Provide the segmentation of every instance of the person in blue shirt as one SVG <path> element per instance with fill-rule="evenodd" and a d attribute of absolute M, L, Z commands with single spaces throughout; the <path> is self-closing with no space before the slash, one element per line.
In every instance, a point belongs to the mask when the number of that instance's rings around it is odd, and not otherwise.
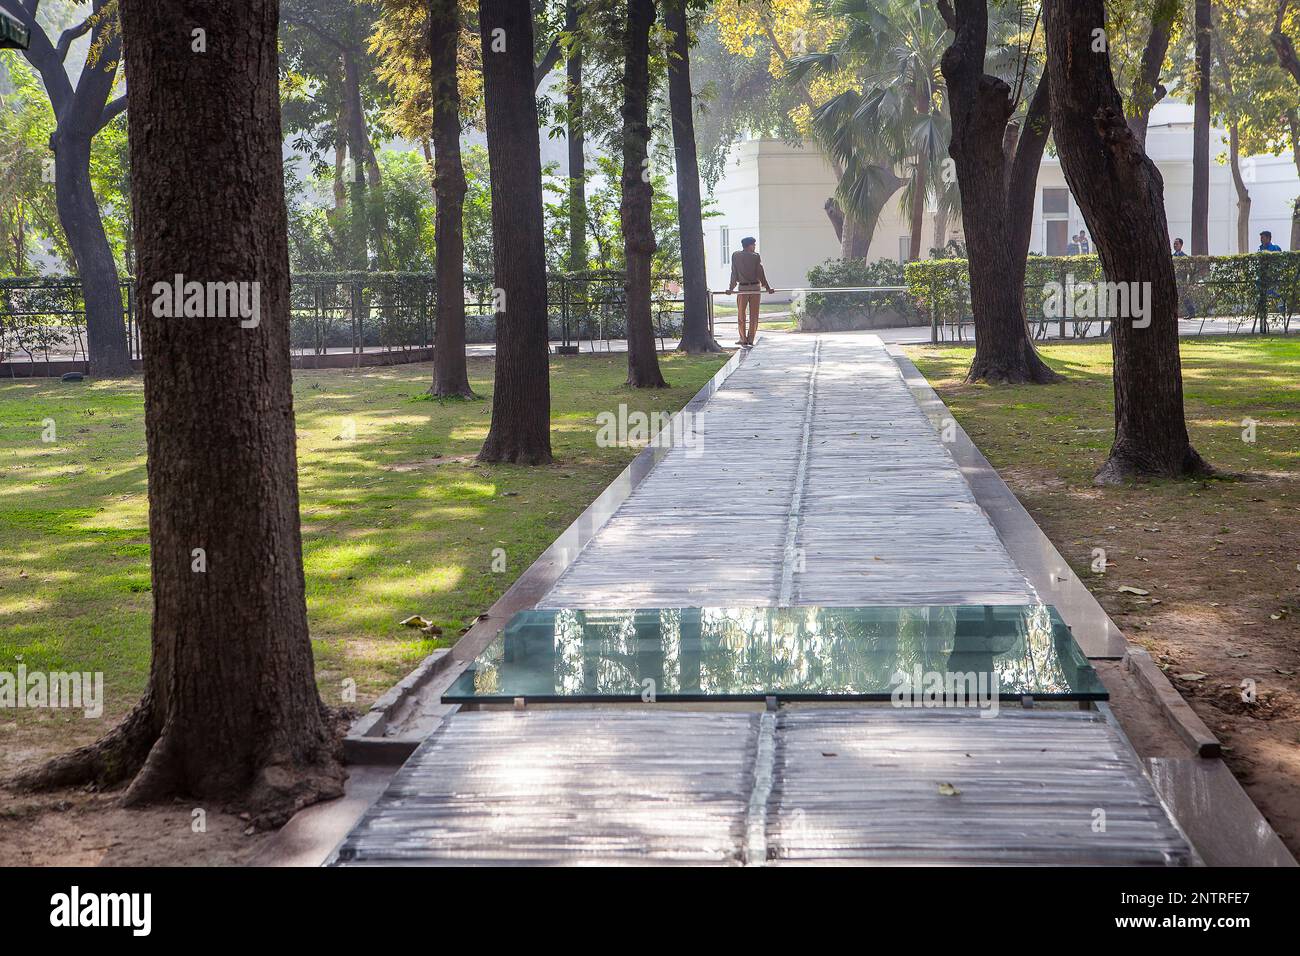
<path fill-rule="evenodd" d="M 1260 234 L 1260 244 L 1257 251 L 1262 252 L 1279 252 L 1283 251 L 1280 246 L 1274 243 L 1271 231 L 1264 230 Z"/>
<path fill-rule="evenodd" d="M 1172 255 L 1175 257 L 1185 257 L 1188 255 L 1184 250 L 1184 240 L 1181 238 L 1175 238 L 1173 242 L 1173 250 Z"/>

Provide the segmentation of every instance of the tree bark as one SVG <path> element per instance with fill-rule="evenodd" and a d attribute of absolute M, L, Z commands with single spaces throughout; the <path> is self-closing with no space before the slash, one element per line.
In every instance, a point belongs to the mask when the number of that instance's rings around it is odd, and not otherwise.
<path fill-rule="evenodd" d="M 909 261 L 915 261 L 921 258 L 926 192 L 926 178 L 921 157 L 917 156 L 912 178 L 912 190 L 909 219 Z"/>
<path fill-rule="evenodd" d="M 197 56 L 174 38 L 188 35 L 193 21 L 181 7 L 156 0 L 120 0 L 130 93 L 130 143 L 134 217 L 139 256 L 137 290 L 143 352 L 153 597 L 152 656 L 148 690 L 132 714 L 102 741 L 60 759 L 23 781 L 33 785 L 64 785 L 92 780 L 107 784 L 134 775 L 123 802 L 133 805 L 181 796 L 249 812 L 257 826 L 278 826 L 304 805 L 343 794 L 341 746 L 317 692 L 307 620 L 301 554 L 289 340 L 289 274 L 277 63 L 277 0 L 227 0 L 210 5 L 208 54 Z M 172 318 L 165 309 L 177 274 L 186 282 L 238 283 L 258 311 L 227 318 L 203 306 L 203 314 Z"/>
<path fill-rule="evenodd" d="M 1031 241 L 1036 199 L 1036 186 L 1042 158 L 1051 130 L 1050 89 L 1050 76 L 1044 72 L 1030 101 L 1011 164 L 1008 185 L 1008 216 L 1010 223 L 1013 259 L 1019 270 L 1019 282 L 1023 288 L 1025 266 Z"/>
<path fill-rule="evenodd" d="M 946 209 L 941 202 L 937 207 L 933 225 L 932 248 L 938 250 L 942 250 L 946 246 L 947 220 L 948 218 Z"/>
<path fill-rule="evenodd" d="M 570 272 L 579 273 L 587 271 L 589 264 L 587 240 L 587 208 L 585 192 L 586 171 L 585 154 L 585 116 L 582 42 L 578 39 L 581 28 L 578 5 L 579 0 L 567 0 L 565 9 L 566 17 L 565 30 L 574 37 L 569 50 L 566 64 L 567 82 L 567 131 L 569 210 L 569 250 L 568 265 Z"/>
<path fill-rule="evenodd" d="M 625 290 L 628 346 L 628 386 L 666 388 L 656 354 L 651 302 L 652 260 L 656 247 L 651 218 L 652 185 L 649 180 L 648 150 L 650 135 L 648 118 L 649 96 L 649 36 L 655 20 L 655 0 L 628 0 L 623 45 L 624 58 L 622 120 L 622 194 L 620 208 L 626 268 Z"/>
<path fill-rule="evenodd" d="M 1131 477 L 1178 477 L 1208 474 L 1212 471 L 1190 444 L 1184 417 L 1178 337 L 1178 295 L 1168 243 L 1162 178 L 1125 121 L 1121 99 L 1114 85 L 1108 53 L 1093 51 L 1094 32 L 1106 29 L 1104 0 L 1046 0 L 1043 11 L 1052 91 L 1052 122 L 1054 137 L 1068 183 L 1096 243 L 1106 279 L 1113 283 L 1138 283 L 1146 292 L 1149 326 L 1135 328 L 1135 322 L 1118 316 L 1112 323 L 1116 439 L 1096 479 L 1100 483 L 1115 483 Z"/>
<path fill-rule="evenodd" d="M 923 224 L 928 183 L 926 156 L 919 152 L 915 157 L 915 167 L 912 178 L 912 190 L 910 220 L 910 242 L 909 259 L 915 261 L 921 258 Z M 918 80 L 914 94 L 914 101 L 919 116 L 928 117 L 931 108 L 926 89 Z"/>
<path fill-rule="evenodd" d="M 1241 171 L 1240 158 L 1240 124 L 1234 109 L 1229 114 L 1229 163 L 1234 186 L 1237 196 L 1237 251 L 1241 254 L 1251 253 L 1250 217 L 1252 201 Z M 1232 73 L 1224 54 L 1224 49 L 1216 30 L 1215 38 L 1225 91 L 1230 102 L 1235 98 Z"/>
<path fill-rule="evenodd" d="M 1138 142 L 1144 147 L 1151 110 L 1167 95 L 1167 89 L 1160 81 L 1161 70 L 1168 51 L 1174 19 L 1179 15 L 1182 0 L 1154 0 L 1151 16 L 1151 28 L 1144 48 L 1131 106 L 1133 111 L 1128 123 Z"/>
<path fill-rule="evenodd" d="M 708 327 L 709 298 L 702 224 L 702 203 L 693 115 L 693 103 L 689 65 L 690 43 L 686 0 L 664 0 L 664 26 L 672 35 L 668 56 L 668 83 L 675 156 L 679 226 L 683 272 L 683 331 L 678 350 L 693 354 L 722 351 Z"/>
<path fill-rule="evenodd" d="M 1209 255 L 1209 235 L 1208 230 L 1210 175 L 1210 83 L 1212 67 L 1211 16 L 1211 0 L 1195 0 L 1195 57 L 1197 78 L 1194 103 L 1192 220 L 1191 227 L 1191 251 L 1194 256 Z"/>
<path fill-rule="evenodd" d="M 460 28 L 458 0 L 430 0 L 429 11 L 432 103 L 432 139 L 434 147 L 436 205 L 435 234 L 435 259 L 437 307 L 435 333 L 433 394 L 442 397 L 474 398 L 474 394 L 468 381 L 465 340 L 463 205 L 467 187 L 460 149 L 460 99 L 457 72 L 457 55 Z"/>
<path fill-rule="evenodd" d="M 121 285 L 90 178 L 91 131 L 67 120 L 52 137 L 51 146 L 55 154 L 55 195 L 60 221 L 81 281 L 86 312 L 87 342 L 90 375 L 115 378 L 132 374 L 133 368 L 124 317 Z"/>
<path fill-rule="evenodd" d="M 121 40 L 112 15 L 105 15 L 106 0 L 94 0 L 90 18 L 64 32 L 57 42 L 52 42 L 35 16 L 36 5 L 0 0 L 0 7 L 28 28 L 31 45 L 24 55 L 40 75 L 58 124 L 49 143 L 55 157 L 55 193 L 60 222 L 82 284 L 86 315 L 88 355 L 91 375 L 110 377 L 131 375 L 133 371 L 118 275 L 90 178 L 91 143 L 95 135 L 125 109 L 124 97 L 110 102 L 121 54 Z M 63 65 L 71 40 L 88 32 L 95 59 L 87 58 L 74 87 Z"/>
<path fill-rule="evenodd" d="M 837 242 L 843 243 L 845 220 L 845 216 L 842 208 L 836 198 L 832 197 L 826 200 L 823 207 L 826 214 L 831 223 L 836 235 Z"/>
<path fill-rule="evenodd" d="M 876 228 L 885 205 L 906 185 L 907 180 L 894 174 L 892 170 L 882 167 L 873 167 L 869 174 L 877 188 L 868 190 L 869 206 L 861 217 L 852 211 L 845 210 L 844 235 L 841 245 L 841 256 L 846 259 L 864 260 L 868 257 Z"/>
<path fill-rule="evenodd" d="M 1252 205 L 1252 200 L 1241 171 L 1240 162 L 1239 123 L 1234 118 L 1229 127 L 1229 149 L 1230 169 L 1237 197 L 1237 239 L 1238 253 L 1247 254 L 1251 252 L 1251 243 L 1250 220 Z"/>
<path fill-rule="evenodd" d="M 551 462 L 547 294 L 540 152 L 534 85 L 532 14 L 528 0 L 484 0 L 480 5 L 480 33 L 483 63 L 485 111 L 491 189 L 494 275 L 501 306 L 496 313 L 496 358 L 491 424 L 478 460 L 535 465 Z"/>
<path fill-rule="evenodd" d="M 951 99 L 952 129 L 949 151 L 956 168 L 967 247 L 971 297 L 976 329 L 976 352 L 966 380 L 1002 383 L 1048 383 L 1060 378 L 1040 358 L 1028 334 L 1024 305 L 1025 258 L 1016 246 L 1021 237 L 1015 219 L 1020 207 L 1012 208 L 1007 154 L 1004 147 L 1007 127 L 1014 111 L 1011 89 L 1005 82 L 984 72 L 988 30 L 987 0 L 957 0 L 955 8 L 941 7 L 955 37 L 940 61 Z M 1044 139 L 1047 131 L 1028 127 L 1017 140 L 1016 157 L 1010 161 L 1011 169 L 1023 178 L 1016 183 L 1015 196 L 1022 197 L 1026 177 L 1031 201 L 1037 169 L 1032 157 L 1041 155 L 1040 135 Z"/>
<path fill-rule="evenodd" d="M 355 60 L 350 53 L 344 51 L 341 55 L 344 78 L 344 119 L 352 168 L 348 176 L 350 204 L 351 268 L 357 271 L 368 271 L 370 264 L 370 217 L 368 202 L 365 156 L 367 136 L 363 107 L 360 95 L 360 83 Z"/>

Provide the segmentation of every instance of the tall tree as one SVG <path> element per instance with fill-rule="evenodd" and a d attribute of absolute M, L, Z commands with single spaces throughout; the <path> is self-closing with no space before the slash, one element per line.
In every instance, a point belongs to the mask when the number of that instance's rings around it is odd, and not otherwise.
<path fill-rule="evenodd" d="M 1209 243 L 1210 131 L 1212 52 L 1211 0 L 1195 0 L 1194 27 L 1195 62 L 1196 82 L 1194 102 L 1192 219 L 1191 226 L 1191 254 L 1204 256 L 1209 254 Z"/>
<path fill-rule="evenodd" d="M 336 212 L 347 211 L 347 267 L 362 271 L 369 269 L 373 260 L 382 269 L 391 267 L 380 167 L 372 141 L 372 128 L 384 135 L 382 117 L 388 98 L 375 73 L 376 60 L 367 41 L 379 12 L 378 5 L 367 0 L 281 0 L 282 80 L 285 89 L 284 124 L 292 134 L 292 144 L 321 166 L 323 154 L 332 150 L 334 158 Z"/>
<path fill-rule="evenodd" d="M 1138 476 L 1177 477 L 1208 474 L 1211 470 L 1191 445 L 1185 424 L 1178 338 L 1178 295 L 1169 247 L 1161 176 L 1126 123 L 1122 102 L 1114 84 L 1106 42 L 1105 0 L 1044 0 L 1044 16 L 1054 138 L 1070 188 L 1093 235 L 1107 280 L 1116 283 L 1136 283 L 1146 302 L 1147 314 L 1140 322 L 1117 316 L 1112 323 L 1115 436 L 1108 458 L 1096 476 L 1099 483 L 1113 483 Z"/>
<path fill-rule="evenodd" d="M 121 37 L 113 0 L 92 0 L 90 14 L 52 40 L 36 19 L 40 0 L 0 0 L 0 8 L 28 28 L 31 42 L 24 55 L 40 75 L 57 121 L 49 146 L 54 154 L 55 192 L 60 221 L 81 280 L 86 311 L 87 341 L 91 374 L 106 376 L 128 375 L 133 372 L 118 274 L 92 185 L 90 163 L 92 139 L 127 107 L 125 94 L 109 100 L 115 87 L 121 53 Z M 75 86 L 64 65 L 73 43 L 89 34 L 89 44 Z"/>
<path fill-rule="evenodd" d="M 1237 199 L 1237 253 L 1244 254 L 1251 252 L 1251 237 L 1250 222 L 1252 199 L 1243 174 L 1241 159 L 1241 106 L 1233 76 L 1232 61 L 1216 28 L 1214 40 L 1214 47 L 1222 79 L 1221 112 L 1228 127 L 1229 137 L 1228 161 Z"/>
<path fill-rule="evenodd" d="M 676 167 L 677 199 L 684 289 L 683 332 L 679 350 L 691 353 L 704 353 L 721 351 L 708 326 L 709 300 L 703 233 L 703 211 L 694 125 L 694 101 L 691 87 L 688 0 L 664 0 L 664 25 L 671 35 L 668 57 L 668 84 Z"/>
<path fill-rule="evenodd" d="M 967 376 L 968 381 L 1047 383 L 1059 378 L 1040 358 L 1029 336 L 1024 306 L 1024 281 L 1037 173 L 1048 132 L 1049 80 L 1044 76 L 1032 100 L 1024 129 L 1020 134 L 1009 124 L 1017 108 L 1018 90 L 984 71 L 989 29 L 987 0 L 939 0 L 939 8 L 954 37 L 941 61 L 951 102 L 952 132 L 949 148 L 960 188 L 969 266 L 971 302 L 976 324 L 976 352 Z"/>
<path fill-rule="evenodd" d="M 1149 16 L 1149 31 L 1143 50 L 1137 75 L 1134 79 L 1129 105 L 1130 113 L 1129 124 L 1139 143 L 1144 145 L 1151 111 L 1167 94 L 1167 89 L 1161 81 L 1161 73 L 1168 52 L 1174 25 L 1181 11 L 1182 0 L 1151 0 Z"/>
<path fill-rule="evenodd" d="M 620 208 L 626 268 L 625 292 L 628 351 L 628 385 L 635 387 L 666 387 L 657 358 L 652 320 L 652 261 L 656 246 L 651 217 L 652 190 L 648 153 L 651 130 L 649 124 L 650 69 L 649 58 L 649 36 L 655 20 L 655 0 L 628 0 L 623 40 L 622 171 L 622 198 Z"/>
<path fill-rule="evenodd" d="M 120 0 L 130 93 L 130 145 L 138 256 L 137 296 L 143 350 L 153 602 L 151 671 L 146 694 L 124 721 L 100 741 L 50 763 L 21 782 L 54 785 L 133 778 L 124 799 L 130 805 L 184 796 L 247 811 L 258 825 L 279 825 L 302 806 L 343 793 L 341 747 L 316 689 L 302 569 L 289 340 L 289 284 L 277 59 L 277 0 L 213 0 L 198 21 L 185 6 L 160 0 Z M 201 315 L 177 310 L 171 289 L 178 273 L 186 283 L 231 283 L 247 311 Z M 206 53 L 175 40 L 205 30 Z"/>
<path fill-rule="evenodd" d="M 458 0 L 429 0 L 429 11 L 432 106 L 432 140 L 434 152 L 436 204 L 435 243 L 437 295 L 433 394 L 440 396 L 474 397 L 468 379 L 465 348 L 464 252 L 463 215 L 466 184 L 460 145 L 461 124 L 457 50 L 460 28 Z"/>
<path fill-rule="evenodd" d="M 920 258 L 927 197 L 942 192 L 942 154 L 948 138 L 948 114 L 941 88 L 940 60 L 944 49 L 944 25 L 933 7 L 900 0 L 835 0 L 829 9 L 844 24 L 824 50 L 804 54 L 791 60 L 787 78 L 802 86 L 811 75 L 839 87 L 851 76 L 854 82 L 811 110 L 811 129 L 838 167 L 838 197 L 846 215 L 842 237 L 842 258 L 855 258 L 858 242 L 869 248 L 870 237 L 886 201 L 904 185 L 903 201 L 909 225 L 909 259 Z M 906 179 L 894 176 L 894 165 L 905 166 Z"/>
<path fill-rule="evenodd" d="M 494 274 L 497 289 L 495 382 L 489 433 L 478 457 L 482 461 L 536 465 L 551 462 L 547 298 L 540 152 L 534 82 L 532 15 L 529 0 L 483 0 L 480 6 L 480 31 L 491 189 Z"/>
<path fill-rule="evenodd" d="M 584 100 L 583 49 L 583 31 L 580 16 L 579 0 L 565 0 L 565 32 L 569 38 L 566 62 L 567 149 L 569 202 L 569 246 L 568 267 L 570 272 L 579 273 L 587 271 L 589 261 L 588 257 L 586 183 L 586 142 Z"/>

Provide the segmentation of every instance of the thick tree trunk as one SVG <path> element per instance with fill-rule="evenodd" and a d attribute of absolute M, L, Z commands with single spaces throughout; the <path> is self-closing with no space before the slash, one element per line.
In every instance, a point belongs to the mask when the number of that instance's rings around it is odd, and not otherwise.
<path fill-rule="evenodd" d="M 93 131 L 73 128 L 69 120 L 53 135 L 51 144 L 55 154 L 55 195 L 60 221 L 81 281 L 86 310 L 87 346 L 91 375 L 109 377 L 130 375 L 133 370 L 124 316 L 122 293 L 116 266 L 103 226 L 98 204 L 91 184 L 89 164 Z"/>
<path fill-rule="evenodd" d="M 1252 200 L 1241 171 L 1240 158 L 1239 124 L 1234 119 L 1229 126 L 1229 156 L 1231 173 L 1237 197 L 1237 251 L 1241 254 L 1251 253 L 1251 238 L 1250 223 Z"/>
<path fill-rule="evenodd" d="M 1109 283 L 1136 283 L 1146 303 L 1146 317 L 1114 317 L 1112 325 L 1116 433 L 1109 456 L 1096 477 L 1099 483 L 1111 483 L 1138 476 L 1173 477 L 1207 474 L 1211 471 L 1190 444 L 1184 417 L 1178 334 L 1178 295 L 1168 243 L 1162 178 L 1125 122 L 1121 100 L 1114 86 L 1108 54 L 1092 51 L 1094 31 L 1106 29 L 1104 0 L 1045 0 L 1044 9 L 1045 34 L 1052 89 L 1052 129 L 1067 181 L 1083 212 Z"/>
<path fill-rule="evenodd" d="M 984 72 L 988 27 L 987 0 L 957 0 L 954 11 L 944 13 L 955 36 L 940 62 L 951 100 L 952 130 L 949 151 L 955 163 L 967 246 L 972 308 L 976 327 L 976 352 L 967 376 L 967 381 L 1047 383 L 1059 378 L 1039 357 L 1028 334 L 1024 306 L 1024 257 L 1017 249 L 1018 236 L 1008 190 L 1008 161 L 1004 146 L 1007 127 L 1014 109 L 1009 85 Z M 1026 129 L 1018 141 L 1028 151 L 1041 150 L 1037 130 Z"/>
<path fill-rule="evenodd" d="M 496 357 L 491 426 L 478 460 L 535 465 L 551 462 L 547 297 L 540 153 L 534 84 L 532 13 L 529 0 L 484 0 L 480 5 L 480 31 L 483 63 L 485 112 L 491 186 L 494 274 L 501 306 L 496 315 Z"/>
<path fill-rule="evenodd" d="M 366 133 L 363 107 L 360 96 L 359 81 L 355 60 L 349 53 L 343 53 L 342 58 L 344 77 L 344 113 L 349 155 L 352 167 L 348 175 L 350 205 L 351 269 L 358 271 L 368 271 L 370 264 L 370 221 L 365 164 Z"/>
<path fill-rule="evenodd" d="M 435 233 L 435 264 L 437 287 L 433 394 L 442 397 L 475 397 L 468 381 L 465 344 L 464 256 L 463 211 L 466 183 L 460 148 L 460 101 L 457 71 L 457 54 L 459 35 L 459 8 L 457 0 L 430 0 L 429 9 L 432 100 L 432 139 L 434 147 L 436 206 Z"/>
<path fill-rule="evenodd" d="M 82 36 L 89 29 L 90 47 L 97 55 L 88 56 L 74 87 L 65 68 L 66 44 L 52 42 L 43 25 L 36 20 L 36 4 L 6 4 L 6 10 L 30 31 L 30 46 L 24 54 L 41 77 L 58 124 L 49 144 L 55 155 L 55 196 L 61 224 L 83 286 L 90 371 L 96 376 L 121 376 L 133 373 L 117 270 L 102 223 L 89 172 L 91 145 L 94 136 L 124 108 L 124 98 L 110 102 L 122 50 L 116 19 L 104 0 L 93 0 L 89 18 L 77 28 Z"/>
<path fill-rule="evenodd" d="M 837 242 L 843 243 L 845 216 L 842 208 L 835 197 L 830 197 L 825 202 L 823 208 L 835 231 Z"/>
<path fill-rule="evenodd" d="M 872 167 L 869 174 L 874 187 L 867 190 L 868 207 L 864 210 L 852 211 L 844 210 L 840 235 L 841 245 L 841 258 L 845 260 L 865 260 L 868 256 L 879 218 L 885 206 L 907 183 L 906 179 L 896 176 L 890 168 Z M 841 208 L 837 202 L 836 209 Z"/>
<path fill-rule="evenodd" d="M 946 209 L 941 202 L 937 207 L 933 225 L 932 248 L 936 250 L 941 250 L 945 247 L 947 240 L 946 236 L 948 216 Z"/>
<path fill-rule="evenodd" d="M 1211 0 L 1195 0 L 1195 54 L 1197 78 L 1194 103 L 1192 220 L 1191 227 L 1191 254 L 1198 256 L 1209 255 L 1209 234 L 1208 229 L 1210 177 L 1210 83 L 1212 66 L 1211 17 Z"/>
<path fill-rule="evenodd" d="M 695 354 L 721 351 L 708 326 L 709 300 L 702 221 L 702 203 L 693 115 L 693 104 L 689 64 L 690 42 L 686 10 L 688 0 L 664 0 L 664 26 L 672 35 L 668 56 L 668 83 L 675 155 L 678 208 L 684 288 L 683 329 L 679 350 Z"/>
<path fill-rule="evenodd" d="M 187 36 L 192 22 L 181 7 L 152 0 L 120 0 L 131 101 L 130 140 L 134 218 L 139 254 L 137 288 L 143 347 L 153 592 L 152 657 L 148 690 L 134 712 L 101 742 L 60 759 L 24 782 L 47 785 L 134 777 L 124 799 L 130 805 L 182 796 L 249 812 L 257 825 L 278 825 L 303 806 L 343 793 L 341 747 L 317 692 L 307 622 L 301 554 L 289 341 L 289 277 L 277 66 L 277 0 L 228 0 L 210 5 L 209 55 L 197 57 L 170 37 Z M 178 273 L 186 283 L 234 283 L 252 311 L 224 317 L 209 304 L 176 318 L 171 286 Z"/>
<path fill-rule="evenodd" d="M 635 387 L 667 387 L 658 364 L 652 318 L 651 287 L 652 258 L 656 248 L 651 219 L 652 186 L 649 180 L 648 150 L 650 135 L 648 119 L 649 93 L 649 36 L 655 20 L 655 0 L 628 0 L 623 46 L 624 61 L 622 118 L 623 124 L 621 223 L 624 240 L 626 276 L 625 284 L 628 348 L 628 385 Z"/>
<path fill-rule="evenodd" d="M 1237 199 L 1237 253 L 1244 254 L 1251 252 L 1250 218 L 1252 201 L 1241 170 L 1240 157 L 1240 124 L 1237 116 L 1230 112 L 1228 124 L 1229 128 L 1229 163 Z M 1214 36 L 1215 45 L 1219 51 L 1218 56 L 1224 88 L 1230 102 L 1235 96 L 1232 72 L 1224 56 L 1224 49 L 1216 30 Z"/>
<path fill-rule="evenodd" d="M 925 174 L 922 157 L 918 156 L 912 179 L 912 190 L 909 219 L 910 223 L 909 261 L 915 261 L 921 258 L 927 180 Z"/>
<path fill-rule="evenodd" d="M 1050 77 L 1044 72 L 1030 101 L 1024 122 L 1017 140 L 1016 150 L 1009 167 L 1008 192 L 1008 216 L 1010 224 L 1013 260 L 1019 270 L 1017 282 L 1023 287 L 1026 262 L 1031 241 L 1036 199 L 1036 186 L 1043 153 L 1051 132 Z"/>

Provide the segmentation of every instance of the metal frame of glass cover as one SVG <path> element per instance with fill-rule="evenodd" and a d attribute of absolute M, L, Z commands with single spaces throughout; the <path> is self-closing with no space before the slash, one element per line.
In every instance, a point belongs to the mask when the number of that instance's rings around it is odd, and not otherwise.
<path fill-rule="evenodd" d="M 771 696 L 783 701 L 910 701 L 915 706 L 951 706 L 988 700 L 1105 701 L 1108 693 L 1055 608 L 1044 605 L 829 608 L 667 608 L 618 610 L 536 609 L 515 614 L 504 631 L 448 688 L 443 703 L 508 703 L 519 698 L 538 703 L 761 701 Z"/>

